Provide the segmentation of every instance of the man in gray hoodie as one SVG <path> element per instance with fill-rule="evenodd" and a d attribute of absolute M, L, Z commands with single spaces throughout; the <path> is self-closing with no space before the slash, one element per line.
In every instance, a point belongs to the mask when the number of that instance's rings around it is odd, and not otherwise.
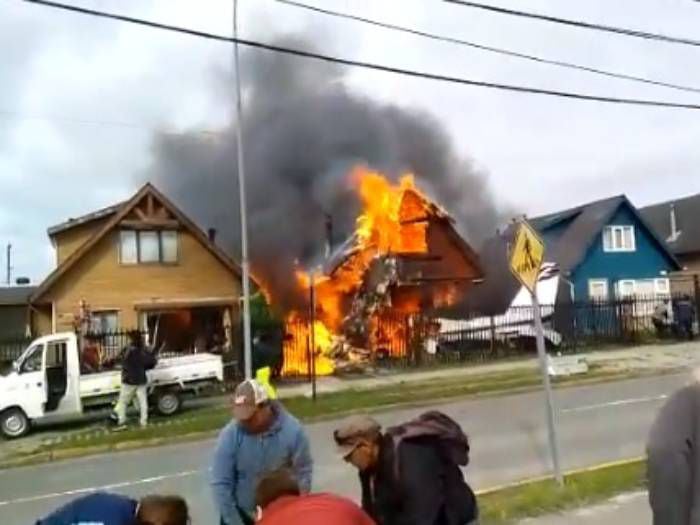
<path fill-rule="evenodd" d="M 691 384 L 679 390 L 672 395 L 661 409 L 652 427 L 647 444 L 648 463 L 649 499 L 652 510 L 654 525 L 700 525 L 700 457 L 697 450 L 700 445 L 700 383 L 697 379 Z"/>
<path fill-rule="evenodd" d="M 233 420 L 220 433 L 213 459 L 210 482 L 222 525 L 244 525 L 254 522 L 255 510 L 255 489 L 260 477 L 266 473 L 284 467 L 292 471 L 302 493 L 308 493 L 311 487 L 313 466 L 307 437 L 299 421 L 286 411 L 280 403 L 270 399 L 264 387 L 255 380 L 246 380 L 237 387 L 233 397 Z"/>

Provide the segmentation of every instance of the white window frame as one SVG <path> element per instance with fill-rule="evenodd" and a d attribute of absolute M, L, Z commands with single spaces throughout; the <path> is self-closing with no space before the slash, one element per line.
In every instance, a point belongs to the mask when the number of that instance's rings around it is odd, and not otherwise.
<path fill-rule="evenodd" d="M 631 298 L 635 296 L 637 288 L 636 284 L 636 280 L 632 279 L 621 279 L 616 282 L 616 296 L 618 299 L 625 298 Z M 625 294 L 624 289 L 626 285 L 631 285 L 631 291 Z"/>
<path fill-rule="evenodd" d="M 119 263 L 126 266 L 143 265 L 177 265 L 180 257 L 180 235 L 178 229 L 147 230 L 122 229 L 119 234 Z M 141 235 L 145 233 L 155 234 L 158 247 L 158 260 L 143 261 L 142 256 Z M 136 245 L 136 257 L 135 261 L 124 261 L 122 250 L 123 238 L 125 233 L 132 234 L 134 237 Z M 167 235 L 172 235 L 175 241 L 174 254 L 174 259 L 166 260 L 163 239 Z"/>
<path fill-rule="evenodd" d="M 633 297 L 639 296 L 640 290 L 640 283 L 645 282 L 649 282 L 653 283 L 653 291 L 651 295 L 655 296 L 668 297 L 670 296 L 670 280 L 667 278 L 645 278 L 641 279 L 623 279 L 616 282 L 616 294 L 618 298 Z M 623 286 L 631 284 L 632 290 L 630 293 L 622 294 Z"/>
<path fill-rule="evenodd" d="M 670 296 L 671 291 L 670 284 L 670 278 L 657 278 L 653 280 L 655 281 L 654 288 L 656 294 L 662 296 Z"/>
<path fill-rule="evenodd" d="M 634 225 L 611 225 L 605 227 L 602 234 L 603 242 L 603 252 L 636 252 L 636 231 Z M 625 232 L 630 231 L 631 246 L 625 246 Z M 620 234 L 621 244 L 617 247 L 615 241 L 617 232 Z"/>
<path fill-rule="evenodd" d="M 608 279 L 604 278 L 593 278 L 588 280 L 588 296 L 589 300 L 598 301 L 603 301 L 608 300 L 609 296 L 609 284 Z M 605 292 L 603 296 L 595 296 L 592 292 L 594 286 L 603 284 Z"/>

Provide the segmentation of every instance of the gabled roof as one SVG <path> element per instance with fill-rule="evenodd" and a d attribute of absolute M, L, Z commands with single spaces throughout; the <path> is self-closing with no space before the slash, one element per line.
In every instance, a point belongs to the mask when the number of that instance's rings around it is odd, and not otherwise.
<path fill-rule="evenodd" d="M 123 219 L 129 215 L 144 198 L 150 195 L 162 204 L 182 225 L 186 229 L 225 266 L 238 277 L 242 276 L 240 268 L 225 252 L 209 239 L 207 235 L 191 220 L 151 184 L 147 183 L 129 200 L 120 206 L 107 223 L 96 233 L 74 252 L 48 276 L 36 290 L 31 298 L 33 302 L 37 301 L 66 273 L 86 254 L 111 231 L 116 228 Z"/>
<path fill-rule="evenodd" d="M 650 224 L 661 238 L 665 239 L 669 247 L 674 254 L 679 255 L 700 252 L 700 193 L 679 199 L 672 200 L 641 208 L 640 213 Z M 671 208 L 673 204 L 676 220 L 676 228 L 679 233 L 675 239 L 671 239 Z"/>
<path fill-rule="evenodd" d="M 81 225 L 89 223 L 93 221 L 108 217 L 118 212 L 118 211 L 130 201 L 125 201 L 114 205 L 112 205 L 76 218 L 71 218 L 64 222 L 48 228 L 47 232 L 50 237 L 62 232 Z"/>
<path fill-rule="evenodd" d="M 553 246 L 548 246 L 547 259 L 556 262 L 564 273 L 573 272 L 585 258 L 591 246 L 596 240 L 602 229 L 611 219 L 621 206 L 625 206 L 634 215 L 636 219 L 649 233 L 659 249 L 667 256 L 675 268 L 680 270 L 680 265 L 671 252 L 665 242 L 647 222 L 625 195 L 618 195 L 559 212 L 530 219 L 530 224 L 536 229 L 542 233 L 566 221 L 568 225 Z"/>
<path fill-rule="evenodd" d="M 667 256 L 676 269 L 681 269 L 679 264 L 664 242 L 649 225 L 625 195 L 620 195 L 527 220 L 540 234 L 559 226 L 563 230 L 558 238 L 546 246 L 545 260 L 556 263 L 563 274 L 573 272 L 584 259 L 592 245 L 597 240 L 602 229 L 611 219 L 621 206 L 627 206 L 630 211 L 647 230 L 659 247 Z M 486 240 L 480 251 L 481 262 L 486 274 L 484 283 L 474 289 L 461 308 L 466 311 L 475 311 L 484 315 L 499 315 L 507 309 L 521 286 L 512 275 L 508 267 L 508 250 L 514 236 L 514 226 L 510 225 L 504 232 Z"/>
<path fill-rule="evenodd" d="M 28 305 L 30 297 L 37 288 L 34 286 L 15 286 L 11 287 L 0 287 L 0 306 L 17 306 Z"/>

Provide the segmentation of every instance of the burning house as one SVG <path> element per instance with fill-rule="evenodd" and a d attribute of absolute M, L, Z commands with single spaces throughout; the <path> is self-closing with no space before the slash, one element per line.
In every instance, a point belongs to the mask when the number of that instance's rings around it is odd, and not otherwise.
<path fill-rule="evenodd" d="M 430 349 L 430 323 L 421 319 L 423 315 L 448 307 L 462 299 L 476 280 L 481 279 L 483 273 L 476 253 L 457 231 L 452 217 L 417 188 L 412 175 L 405 175 L 395 185 L 381 174 L 365 168 L 355 168 L 351 174 L 363 207 L 353 234 L 327 261 L 323 269 L 314 273 L 315 314 L 313 339 L 317 350 L 315 366 L 317 374 L 328 374 L 341 367 L 367 363 L 370 358 L 420 358 L 419 354 Z M 296 310 L 288 316 L 288 331 L 291 335 L 285 347 L 284 374 L 305 374 L 308 368 L 308 353 L 293 350 L 303 348 L 309 335 L 298 321 L 302 314 Z M 309 289 L 312 279 L 308 273 L 298 272 L 297 276 L 300 288 Z"/>

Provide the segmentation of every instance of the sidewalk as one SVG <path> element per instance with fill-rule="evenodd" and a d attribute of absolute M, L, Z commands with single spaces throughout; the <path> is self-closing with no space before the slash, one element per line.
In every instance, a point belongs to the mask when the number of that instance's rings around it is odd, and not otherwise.
<path fill-rule="evenodd" d="M 363 390 L 411 382 L 419 383 L 428 381 L 463 377 L 538 369 L 538 359 L 534 356 L 530 358 L 508 360 L 483 364 L 472 364 L 461 366 L 436 368 L 429 370 L 382 370 L 370 375 L 338 377 L 332 376 L 317 378 L 317 393 L 330 393 L 354 389 Z M 620 372 L 664 371 L 693 368 L 700 365 L 700 341 L 671 344 L 645 345 L 616 350 L 602 350 L 579 354 L 587 359 L 589 366 L 594 365 L 603 371 Z M 312 387 L 307 383 L 297 384 L 279 385 L 278 390 L 280 397 L 309 396 Z"/>

